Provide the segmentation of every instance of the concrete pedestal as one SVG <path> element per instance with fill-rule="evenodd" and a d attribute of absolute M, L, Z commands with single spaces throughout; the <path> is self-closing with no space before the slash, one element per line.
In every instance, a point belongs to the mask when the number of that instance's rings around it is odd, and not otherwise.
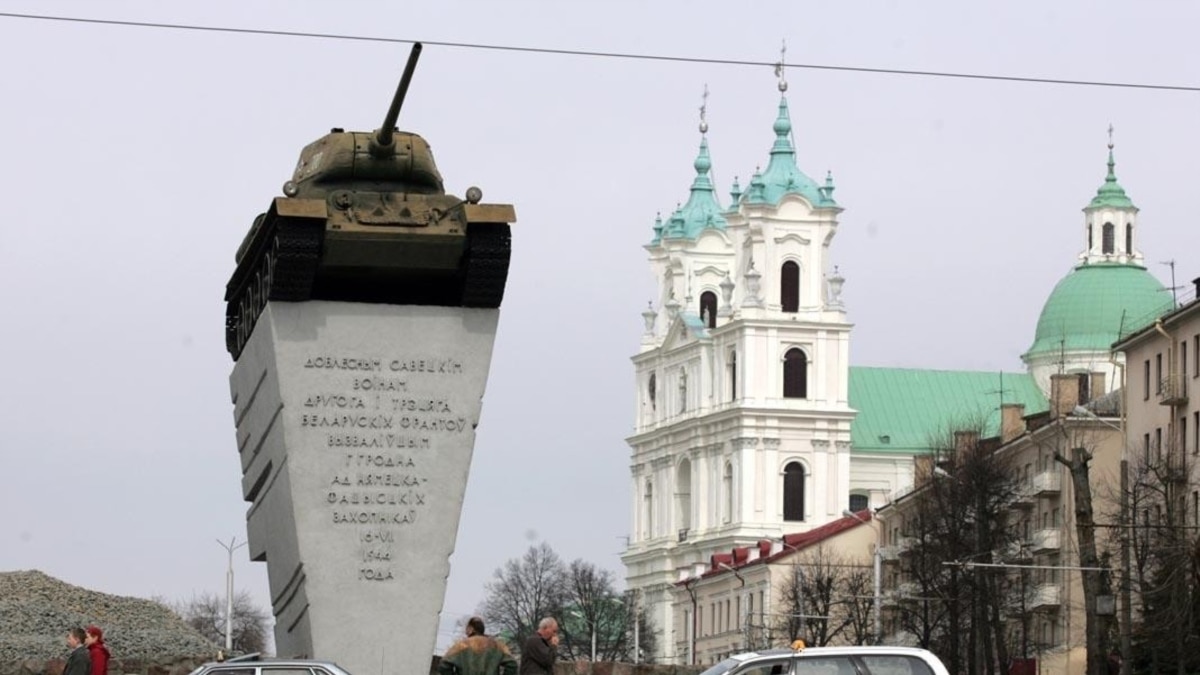
<path fill-rule="evenodd" d="M 429 668 L 454 545 L 498 317 L 498 310 L 313 301 L 267 305 L 230 377 L 245 500 L 252 502 L 247 515 L 251 559 L 267 562 L 278 655 L 334 660 L 355 675 L 425 675 Z"/>

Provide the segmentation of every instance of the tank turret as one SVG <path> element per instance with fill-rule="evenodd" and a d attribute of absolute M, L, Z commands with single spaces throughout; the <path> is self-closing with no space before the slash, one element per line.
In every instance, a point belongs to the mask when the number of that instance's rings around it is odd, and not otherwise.
<path fill-rule="evenodd" d="M 506 204 L 482 204 L 479 188 L 468 188 L 464 200 L 446 193 L 427 141 L 417 134 L 398 130 L 395 126 L 421 50 L 421 43 L 415 43 L 382 126 L 375 132 L 348 132 L 337 128 L 303 149 L 293 175 L 265 213 L 258 215 L 236 254 L 237 266 L 226 288 L 226 347 L 236 361 L 267 301 L 304 301 L 312 299 L 494 308 L 502 301 L 510 257 L 510 223 L 515 221 L 514 208 Z"/>

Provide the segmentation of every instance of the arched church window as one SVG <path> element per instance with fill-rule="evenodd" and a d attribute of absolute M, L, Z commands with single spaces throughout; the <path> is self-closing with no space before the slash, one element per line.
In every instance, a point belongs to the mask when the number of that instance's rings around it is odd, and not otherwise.
<path fill-rule="evenodd" d="M 783 369 L 783 397 L 788 398 L 807 398 L 807 380 L 808 360 L 804 352 L 798 348 L 792 348 L 785 353 Z"/>
<path fill-rule="evenodd" d="M 691 471 L 690 460 L 685 459 L 680 462 L 676 472 L 676 525 L 681 530 L 690 529 L 692 505 L 691 500 Z"/>
<path fill-rule="evenodd" d="M 1114 253 L 1115 245 L 1115 229 L 1113 224 L 1107 221 L 1102 228 L 1102 254 L 1110 254 Z"/>
<path fill-rule="evenodd" d="M 652 372 L 649 376 L 648 383 L 648 399 L 652 407 L 652 411 L 656 411 L 656 374 Z"/>
<path fill-rule="evenodd" d="M 784 468 L 783 487 L 783 508 L 785 521 L 804 521 L 804 507 L 805 469 L 799 462 L 791 462 Z"/>
<path fill-rule="evenodd" d="M 1126 224 L 1125 231 L 1125 255 L 1133 255 L 1133 228 L 1132 224 Z"/>
<path fill-rule="evenodd" d="M 799 265 L 795 262 L 790 260 L 783 263 L 781 270 L 781 278 L 780 282 L 782 311 L 792 313 L 798 312 L 799 305 L 800 277 Z"/>
<path fill-rule="evenodd" d="M 848 507 L 851 512 L 857 513 L 868 508 L 869 504 L 869 499 L 868 495 L 855 493 L 849 496 L 849 503 Z"/>
<path fill-rule="evenodd" d="M 643 507 L 644 539 L 652 539 L 655 533 L 654 522 L 653 495 L 653 485 L 652 481 L 647 480 L 645 484 L 644 493 L 644 502 Z"/>
<path fill-rule="evenodd" d="M 737 355 L 736 350 L 729 351 L 729 389 L 730 401 L 736 400 L 737 396 Z"/>
<path fill-rule="evenodd" d="M 733 494 L 733 468 L 731 462 L 726 462 L 724 468 L 722 483 L 723 508 L 722 519 L 723 523 L 728 523 L 732 521 L 733 507 L 734 503 Z"/>
<path fill-rule="evenodd" d="M 1087 229 L 1088 235 L 1088 249 L 1089 253 L 1093 248 L 1094 244 L 1093 227 L 1089 222 Z"/>
<path fill-rule="evenodd" d="M 711 291 L 704 291 L 700 297 L 700 305 L 701 317 L 706 326 L 711 329 L 716 328 L 717 308 L 717 295 Z"/>

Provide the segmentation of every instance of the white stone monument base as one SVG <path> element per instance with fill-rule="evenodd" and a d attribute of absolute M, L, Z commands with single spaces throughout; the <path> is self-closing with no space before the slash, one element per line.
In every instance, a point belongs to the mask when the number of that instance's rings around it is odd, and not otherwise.
<path fill-rule="evenodd" d="M 299 303 L 272 302 L 266 307 L 232 373 L 231 382 L 245 499 L 253 503 L 247 515 L 250 558 L 267 562 L 278 656 L 332 659 L 356 675 L 426 675 L 429 671 L 458 524 L 499 314 L 498 310 L 311 301 Z"/>

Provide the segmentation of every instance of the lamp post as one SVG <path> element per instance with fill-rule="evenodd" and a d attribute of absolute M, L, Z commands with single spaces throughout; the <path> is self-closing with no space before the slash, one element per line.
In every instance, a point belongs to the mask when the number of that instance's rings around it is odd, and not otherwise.
<path fill-rule="evenodd" d="M 571 615 L 582 621 L 588 622 L 590 624 L 591 634 L 591 661 L 595 664 L 597 655 L 597 637 L 595 621 L 593 620 L 589 622 L 582 612 L 578 610 L 568 610 Z M 596 611 L 595 605 L 592 612 Z"/>
<path fill-rule="evenodd" d="M 881 530 L 877 527 L 873 527 L 876 532 L 876 541 L 874 545 L 873 562 L 873 594 L 874 616 L 874 644 L 882 644 L 881 590 L 881 573 L 882 555 L 880 549 Z M 843 512 L 843 516 L 853 518 L 866 525 L 872 526 L 872 522 L 864 519 L 854 512 L 846 508 Z"/>
<path fill-rule="evenodd" d="M 738 570 L 723 562 L 719 562 L 718 567 L 730 572 L 740 581 L 743 599 L 746 593 L 745 589 L 746 583 L 745 579 Z M 748 629 L 749 629 L 748 620 L 743 625 L 743 649 L 749 650 Z M 737 619 L 741 620 L 740 611 Z M 744 599 L 739 602 L 745 602 Z"/>
<path fill-rule="evenodd" d="M 225 653 L 228 654 L 232 647 L 232 611 L 234 580 L 233 563 L 233 552 L 237 549 L 245 546 L 247 542 L 243 542 L 235 545 L 236 540 L 236 536 L 227 544 L 218 539 L 218 544 L 227 550 L 228 556 L 228 563 L 226 579 L 226 601 L 225 624 Z"/>

